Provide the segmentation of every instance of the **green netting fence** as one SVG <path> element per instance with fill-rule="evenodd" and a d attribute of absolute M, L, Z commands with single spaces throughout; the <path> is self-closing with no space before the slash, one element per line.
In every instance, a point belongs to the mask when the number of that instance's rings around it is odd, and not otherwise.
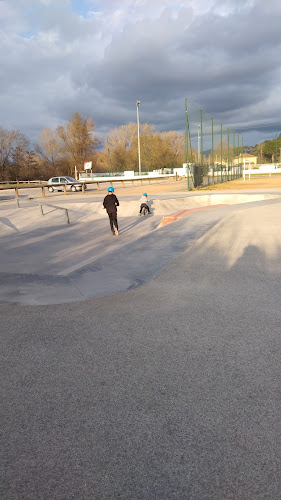
<path fill-rule="evenodd" d="M 242 177 L 243 173 L 243 137 L 238 133 L 216 120 L 208 113 L 198 106 L 186 99 L 185 105 L 186 117 L 186 161 L 194 187 L 205 186 L 228 181 Z"/>

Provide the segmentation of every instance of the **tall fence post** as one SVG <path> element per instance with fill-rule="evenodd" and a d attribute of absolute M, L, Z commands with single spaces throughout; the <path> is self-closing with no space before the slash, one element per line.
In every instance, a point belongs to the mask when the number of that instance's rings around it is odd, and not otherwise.
<path fill-rule="evenodd" d="M 203 163 L 202 159 L 203 155 L 203 111 L 201 107 L 200 110 L 200 124 L 201 132 L 200 149 L 200 160 L 201 166 Z"/>
<path fill-rule="evenodd" d="M 276 134 L 275 149 L 275 165 L 277 162 L 277 147 L 278 133 L 278 129 L 276 125 Z"/>
<path fill-rule="evenodd" d="M 227 130 L 228 141 L 227 142 L 227 149 L 228 147 L 227 152 L 227 180 L 229 180 L 229 127 Z"/>
<path fill-rule="evenodd" d="M 221 165 L 221 182 L 223 182 L 222 173 L 222 135 L 223 137 L 222 132 L 222 122 L 221 125 L 221 163 L 220 161 Z"/>
<path fill-rule="evenodd" d="M 187 97 L 185 101 L 186 120 L 186 163 L 187 181 L 187 189 L 189 192 L 189 168 L 188 161 L 189 163 L 188 152 L 188 119 L 187 102 Z M 176 179 L 177 181 L 177 176 Z"/>
<path fill-rule="evenodd" d="M 212 162 L 212 182 L 214 185 L 214 139 L 213 122 L 213 116 L 211 117 L 212 127 L 212 150 L 211 154 Z"/>

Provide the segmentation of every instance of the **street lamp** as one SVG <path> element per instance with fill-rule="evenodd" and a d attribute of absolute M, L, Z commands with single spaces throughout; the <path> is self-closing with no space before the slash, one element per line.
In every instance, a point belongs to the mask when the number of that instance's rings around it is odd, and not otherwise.
<path fill-rule="evenodd" d="M 137 119 L 138 137 L 138 150 L 139 168 L 139 175 L 141 175 L 141 164 L 140 147 L 140 135 L 139 118 L 139 109 L 140 101 L 138 100 L 136 101 L 137 113 Z"/>

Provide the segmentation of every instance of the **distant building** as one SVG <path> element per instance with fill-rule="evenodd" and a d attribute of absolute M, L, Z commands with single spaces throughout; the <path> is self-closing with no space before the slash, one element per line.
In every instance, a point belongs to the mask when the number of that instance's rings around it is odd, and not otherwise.
<path fill-rule="evenodd" d="M 248 153 L 242 153 L 238 156 L 234 157 L 233 162 L 234 165 L 244 164 L 244 161 L 246 166 L 250 166 L 250 168 L 252 168 L 256 166 L 258 162 L 258 157 L 250 154 Z"/>

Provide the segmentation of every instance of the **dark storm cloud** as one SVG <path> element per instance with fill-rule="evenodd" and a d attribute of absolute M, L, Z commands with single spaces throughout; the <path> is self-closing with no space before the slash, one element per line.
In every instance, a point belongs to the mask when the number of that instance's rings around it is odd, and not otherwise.
<path fill-rule="evenodd" d="M 68 0 L 29 0 L 9 1 L 0 0 L 0 22 L 5 27 L 0 33 L 1 52 L 0 56 L 1 126 L 18 128 L 32 138 L 45 127 L 53 128 L 69 119 L 77 111 L 94 119 L 97 132 L 103 136 L 110 129 L 136 120 L 136 99 L 141 100 L 140 119 L 154 124 L 161 130 L 184 129 L 184 97 L 196 103 L 228 126 L 252 126 L 280 122 L 281 106 L 279 97 L 281 89 L 281 70 L 280 59 L 281 37 L 280 32 L 281 2 L 271 0 L 269 10 L 267 2 L 259 0 L 190 0 L 175 2 L 171 0 L 138 1 L 134 0 L 104 1 L 84 0 L 83 4 Z"/>
<path fill-rule="evenodd" d="M 88 67 L 88 85 L 103 89 L 107 96 L 113 96 L 125 105 L 137 97 L 144 101 L 142 109 L 143 118 L 149 120 L 150 115 L 154 113 L 155 123 L 159 125 L 163 121 L 157 110 L 167 108 L 170 100 L 178 100 L 177 106 L 179 111 L 185 96 L 199 103 L 213 114 L 219 117 L 229 111 L 239 110 L 240 120 L 249 119 L 249 108 L 267 98 L 275 85 L 280 85 L 280 32 L 279 19 L 273 21 L 270 30 L 265 30 L 264 25 L 270 18 L 261 2 L 256 2 L 255 6 L 243 12 L 235 12 L 226 17 L 212 12 L 201 16 L 192 16 L 189 11 L 182 12 L 180 19 L 174 19 L 169 11 L 156 21 L 149 23 L 145 20 L 129 27 L 113 39 L 98 67 Z M 279 4 L 276 3 L 276 15 L 281 14 Z M 175 125 L 182 127 L 181 117 Z"/>

